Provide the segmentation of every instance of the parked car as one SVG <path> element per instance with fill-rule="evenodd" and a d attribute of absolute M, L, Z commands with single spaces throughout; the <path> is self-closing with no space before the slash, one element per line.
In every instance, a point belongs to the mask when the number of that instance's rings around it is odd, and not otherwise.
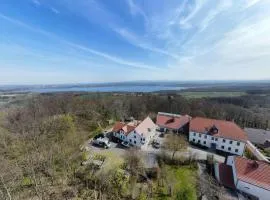
<path fill-rule="evenodd" d="M 157 149 L 159 149 L 161 146 L 160 142 L 156 141 L 153 141 L 152 146 Z"/>
<path fill-rule="evenodd" d="M 93 144 L 96 145 L 97 145 L 101 147 L 106 148 L 106 149 L 110 147 L 111 145 L 108 138 L 100 138 L 102 137 L 95 139 L 94 137 Z"/>
<path fill-rule="evenodd" d="M 165 128 L 161 128 L 158 130 L 162 133 L 166 132 Z"/>
<path fill-rule="evenodd" d="M 95 135 L 93 139 L 95 140 L 99 138 L 105 138 L 105 135 L 102 133 L 97 134 L 96 137 Z"/>
<path fill-rule="evenodd" d="M 130 144 L 128 142 L 124 141 L 120 143 L 122 144 L 121 145 L 127 148 L 131 147 L 130 146 Z"/>
<path fill-rule="evenodd" d="M 165 135 L 163 131 L 162 133 L 160 133 L 159 137 L 162 137 L 162 139 Z"/>

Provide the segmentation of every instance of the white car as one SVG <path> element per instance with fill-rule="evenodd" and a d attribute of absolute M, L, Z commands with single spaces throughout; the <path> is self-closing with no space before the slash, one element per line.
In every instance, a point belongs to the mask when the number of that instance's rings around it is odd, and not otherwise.
<path fill-rule="evenodd" d="M 96 145 L 106 148 L 106 149 L 110 147 L 111 145 L 108 138 L 97 138 L 93 140 L 93 144 Z"/>
<path fill-rule="evenodd" d="M 121 145 L 127 148 L 131 147 L 130 146 L 130 144 L 128 142 L 124 141 L 120 143 L 122 144 Z"/>

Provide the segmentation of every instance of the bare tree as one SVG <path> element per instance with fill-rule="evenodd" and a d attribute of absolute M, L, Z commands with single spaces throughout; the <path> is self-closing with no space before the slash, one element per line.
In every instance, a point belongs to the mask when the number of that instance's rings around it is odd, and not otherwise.
<path fill-rule="evenodd" d="M 21 173 L 20 169 L 13 164 L 2 157 L 0 157 L 0 192 L 1 190 L 0 196 L 1 200 L 2 198 L 4 199 L 11 200 L 12 198 L 12 192 L 18 185 L 18 179 L 19 181 L 21 177 Z"/>
<path fill-rule="evenodd" d="M 143 166 L 142 157 L 138 151 L 139 150 L 133 149 L 129 149 L 131 150 L 127 151 L 126 157 L 125 161 L 126 161 L 127 168 L 131 175 L 132 176 L 136 177 L 140 174 L 143 174 Z"/>
<path fill-rule="evenodd" d="M 169 134 L 166 136 L 165 145 L 165 149 L 172 152 L 172 156 L 171 159 L 173 160 L 176 153 L 178 152 L 182 152 L 187 150 L 188 143 L 187 143 L 186 139 L 183 135 Z"/>

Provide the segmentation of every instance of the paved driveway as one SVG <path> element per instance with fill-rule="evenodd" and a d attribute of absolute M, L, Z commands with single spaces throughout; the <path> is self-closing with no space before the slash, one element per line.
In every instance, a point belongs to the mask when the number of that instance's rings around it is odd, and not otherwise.
<path fill-rule="evenodd" d="M 201 149 L 198 147 L 194 147 L 196 146 L 189 145 L 187 150 L 189 150 L 186 152 L 176 153 L 176 156 L 185 156 L 196 155 L 196 159 L 201 160 L 205 160 L 207 159 L 207 155 L 211 154 L 214 155 L 214 159 L 219 162 L 223 162 L 225 161 L 225 157 L 222 156 L 217 154 L 217 153 L 211 151 L 207 149 Z M 152 144 L 149 144 L 144 148 L 141 150 L 151 153 L 155 153 L 157 154 L 161 152 L 161 149 L 157 149 L 152 146 Z M 153 139 L 159 141 L 161 145 L 161 147 L 163 143 L 164 145 L 165 139 L 166 138 L 158 136 L 160 135 L 157 131 L 157 133 Z M 169 151 L 168 153 L 170 153 Z"/>
<path fill-rule="evenodd" d="M 189 145 L 188 150 L 187 152 L 179 152 L 174 156 L 185 156 L 196 155 L 196 159 L 201 160 L 205 160 L 207 159 L 207 155 L 211 154 L 214 155 L 214 159 L 219 162 L 224 162 L 226 158 L 211 151 L 207 149 L 201 149 L 198 147 L 193 146 Z M 86 143 L 86 145 L 88 150 L 98 153 L 99 152 L 111 152 L 118 156 L 122 157 L 124 156 L 127 149 L 122 146 L 121 144 L 115 143 L 111 141 L 111 147 L 108 149 L 100 148 L 102 147 L 93 146 L 90 140 Z M 149 144 L 143 148 L 141 150 L 146 153 L 152 153 L 157 154 L 161 153 L 162 149 L 157 149 L 152 146 L 151 142 L 149 142 Z M 165 140 L 165 138 L 164 137 L 160 137 L 158 131 L 157 133 L 153 139 L 159 141 L 161 145 L 161 147 Z M 166 152 L 169 153 L 171 152 Z"/>

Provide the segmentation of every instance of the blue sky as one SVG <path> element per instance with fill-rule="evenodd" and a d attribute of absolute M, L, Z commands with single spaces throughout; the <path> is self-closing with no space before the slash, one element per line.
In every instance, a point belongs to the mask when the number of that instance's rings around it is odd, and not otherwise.
<path fill-rule="evenodd" d="M 30 84 L 111 82 L 142 80 L 176 80 L 180 81 L 191 80 L 257 80 L 270 78 L 270 0 L 265 0 L 107 0 L 0 0 L 0 84 Z"/>

